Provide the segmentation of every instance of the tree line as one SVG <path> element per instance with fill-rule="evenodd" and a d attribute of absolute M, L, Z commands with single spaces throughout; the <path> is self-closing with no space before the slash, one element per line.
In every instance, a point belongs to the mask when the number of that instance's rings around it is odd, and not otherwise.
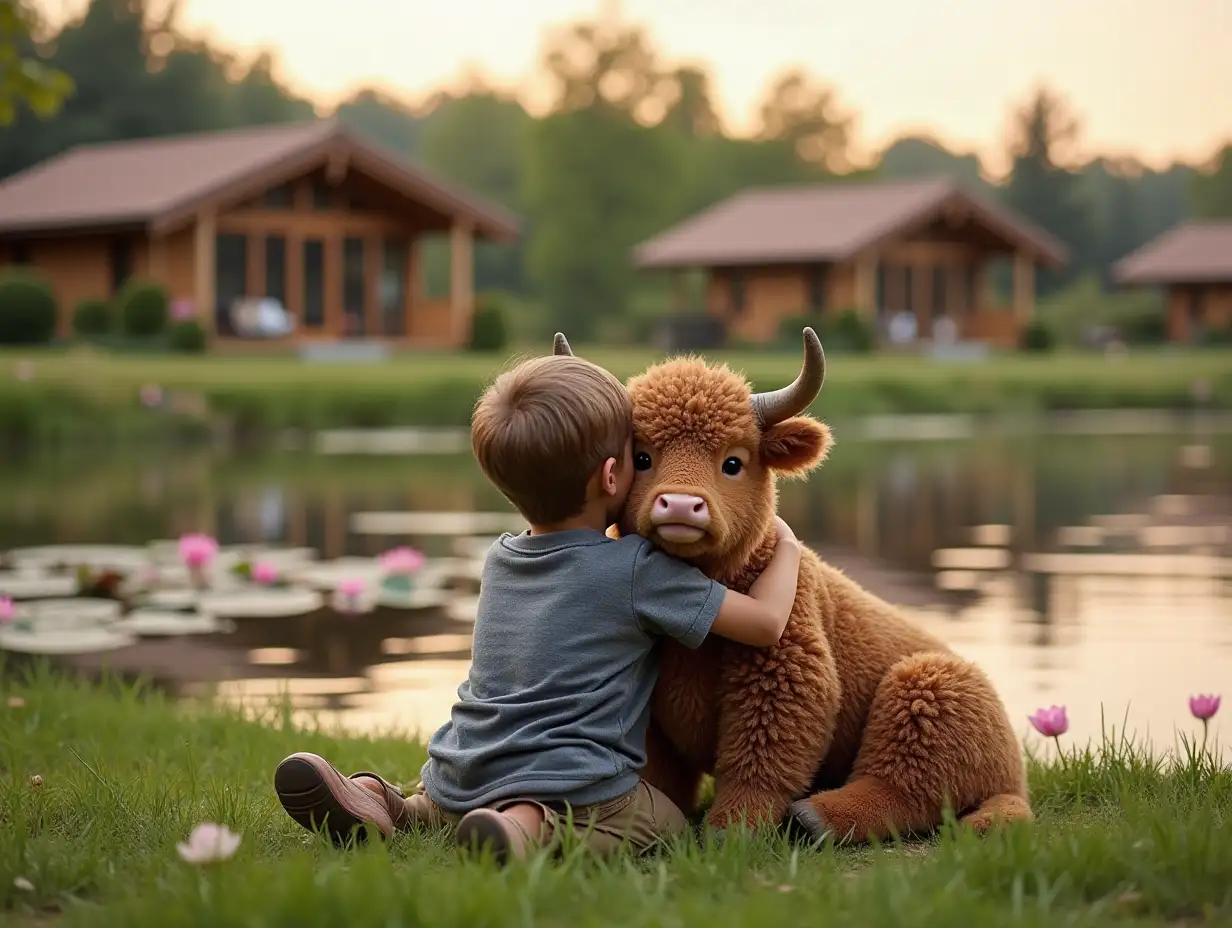
<path fill-rule="evenodd" d="M 934 138 L 903 137 L 886 148 L 870 166 L 853 164 L 851 115 L 842 111 L 835 90 L 803 70 L 782 74 L 761 104 L 756 135 L 740 138 L 723 131 L 706 70 L 664 61 L 643 29 L 611 20 L 562 26 L 545 42 L 540 63 L 554 91 L 548 113 L 534 118 L 516 97 L 475 81 L 461 91 L 438 93 L 418 108 L 375 90 L 357 92 L 332 112 L 342 123 L 521 215 L 525 233 L 515 246 L 481 246 L 476 255 L 478 289 L 505 292 L 521 307 L 518 322 L 527 333 L 565 324 L 579 337 L 629 337 L 662 311 L 669 301 L 661 285 L 639 278 L 628 262 L 630 246 L 744 187 L 875 178 L 953 177 L 1014 208 L 1067 244 L 1071 266 L 1039 281 L 1042 297 L 1077 283 L 1109 285 L 1110 265 L 1130 251 L 1190 216 L 1232 216 L 1232 140 L 1204 166 L 1179 163 L 1158 171 L 1129 160 L 1097 157 L 1076 165 L 1063 157 L 1081 131 L 1060 94 L 1044 87 L 1013 113 L 1012 167 L 1006 179 L 990 180 L 976 155 L 951 151 Z M 48 30 L 25 0 L 0 0 L 20 12 L 29 29 L 0 31 L 0 61 L 35 63 L 44 70 L 16 69 L 43 77 L 37 108 L 17 105 L 0 121 L 0 178 L 77 144 L 294 121 L 326 114 L 279 82 L 268 53 L 246 61 L 211 43 L 187 37 L 177 26 L 175 3 L 159 16 L 145 0 L 92 0 L 80 17 L 57 30 Z M 448 275 L 442 251 L 428 254 L 428 286 L 440 285 Z M 0 104 L 15 93 L 0 67 Z M 58 89 L 66 94 L 53 115 L 47 98 Z"/>

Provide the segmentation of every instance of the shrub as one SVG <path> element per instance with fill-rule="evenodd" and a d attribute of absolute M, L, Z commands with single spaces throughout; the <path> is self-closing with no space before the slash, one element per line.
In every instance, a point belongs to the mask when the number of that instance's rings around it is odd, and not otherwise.
<path fill-rule="evenodd" d="M 848 309 L 839 313 L 819 334 L 825 344 L 839 350 L 854 353 L 866 353 L 872 350 L 874 343 L 874 334 L 871 327 L 856 309 Z"/>
<path fill-rule="evenodd" d="M 1020 344 L 1023 351 L 1035 353 L 1047 353 L 1053 350 L 1056 340 L 1050 327 L 1042 320 L 1034 319 L 1024 328 L 1021 334 Z"/>
<path fill-rule="evenodd" d="M 470 350 L 477 352 L 497 352 L 503 350 L 508 342 L 508 334 L 503 307 L 496 301 L 490 298 L 482 301 L 476 309 L 473 317 L 470 341 Z"/>
<path fill-rule="evenodd" d="M 800 344 L 801 334 L 804 328 L 810 326 L 817 330 L 820 337 L 824 339 L 825 334 L 820 330 L 824 328 L 816 318 L 801 314 L 784 317 L 779 324 L 776 336 L 776 343 L 783 349 L 797 350 Z"/>
<path fill-rule="evenodd" d="M 168 331 L 168 345 L 171 351 L 178 353 L 191 354 L 203 353 L 206 348 L 207 341 L 204 329 L 196 319 L 190 319 L 172 323 Z"/>
<path fill-rule="evenodd" d="M 168 301 L 164 290 L 158 285 L 136 281 L 127 284 L 118 298 L 123 334 L 130 337 L 145 338 L 162 334 L 166 330 Z"/>
<path fill-rule="evenodd" d="M 49 343 L 55 335 L 57 308 L 54 295 L 49 284 L 39 276 L 23 269 L 0 269 L 0 344 L 15 345 L 29 345 Z"/>
<path fill-rule="evenodd" d="M 74 332 L 79 336 L 84 337 L 100 336 L 110 334 L 113 328 L 113 314 L 111 305 L 108 301 L 96 299 L 87 299 L 78 303 L 74 312 L 73 325 Z"/>

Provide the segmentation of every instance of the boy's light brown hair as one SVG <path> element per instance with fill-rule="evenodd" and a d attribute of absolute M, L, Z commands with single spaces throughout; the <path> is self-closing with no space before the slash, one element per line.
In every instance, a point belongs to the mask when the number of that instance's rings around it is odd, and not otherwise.
<path fill-rule="evenodd" d="M 585 505 L 588 482 L 608 457 L 621 462 L 624 448 L 632 433 L 632 408 L 626 389 L 612 374 L 588 361 L 573 356 L 549 356 L 526 361 L 497 378 L 478 401 L 472 420 L 472 449 L 485 474 L 533 525 L 553 525 L 578 514 Z"/>

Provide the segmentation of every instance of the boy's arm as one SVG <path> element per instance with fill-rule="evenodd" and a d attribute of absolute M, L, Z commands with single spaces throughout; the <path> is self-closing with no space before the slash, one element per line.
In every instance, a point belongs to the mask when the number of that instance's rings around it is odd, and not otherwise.
<path fill-rule="evenodd" d="M 801 548 L 795 535 L 782 519 L 776 516 L 777 542 L 774 554 L 770 562 L 750 588 L 747 595 L 728 590 L 710 629 L 712 633 L 737 642 L 757 647 L 770 647 L 779 641 L 790 616 L 796 595 Z"/>

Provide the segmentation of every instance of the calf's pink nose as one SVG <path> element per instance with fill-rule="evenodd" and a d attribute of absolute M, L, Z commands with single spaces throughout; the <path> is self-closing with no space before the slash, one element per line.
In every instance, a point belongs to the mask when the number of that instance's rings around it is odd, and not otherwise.
<path fill-rule="evenodd" d="M 710 524 L 710 515 L 706 501 L 700 497 L 686 494 L 664 493 L 656 498 L 652 511 L 652 521 L 654 525 L 677 524 L 705 528 Z"/>

